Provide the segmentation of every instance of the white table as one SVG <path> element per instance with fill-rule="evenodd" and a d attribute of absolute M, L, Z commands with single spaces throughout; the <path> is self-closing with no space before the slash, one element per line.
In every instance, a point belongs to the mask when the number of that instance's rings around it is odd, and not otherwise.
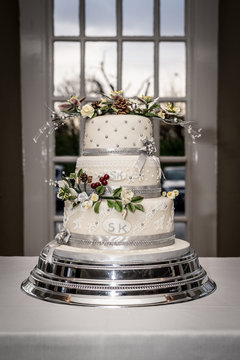
<path fill-rule="evenodd" d="M 63 359 L 72 360 L 116 360 L 120 359 L 141 360 L 196 360 L 222 360 L 240 360 L 240 258 L 201 258 L 200 262 L 210 275 L 216 282 L 218 287 L 215 293 L 205 298 L 186 303 L 162 306 L 142 308 L 93 308 L 55 304 L 42 301 L 29 297 L 20 290 L 21 281 L 25 279 L 38 260 L 34 257 L 1 257 L 0 262 L 0 360 L 59 360 Z"/>

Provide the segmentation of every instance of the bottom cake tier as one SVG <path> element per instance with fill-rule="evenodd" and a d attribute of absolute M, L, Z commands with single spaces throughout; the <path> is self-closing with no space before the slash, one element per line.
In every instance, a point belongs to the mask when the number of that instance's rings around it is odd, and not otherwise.
<path fill-rule="evenodd" d="M 49 246 L 43 249 L 39 257 L 38 265 L 32 271 L 29 277 L 22 284 L 22 289 L 28 294 L 39 299 L 58 303 L 93 306 L 144 306 L 170 304 L 197 299 L 212 293 L 217 286 L 207 275 L 205 270 L 201 267 L 196 252 L 191 249 L 186 241 L 176 239 L 175 244 L 163 248 L 155 249 L 121 251 L 81 249 L 64 245 L 60 246 L 55 250 L 50 262 L 47 257 Z"/>

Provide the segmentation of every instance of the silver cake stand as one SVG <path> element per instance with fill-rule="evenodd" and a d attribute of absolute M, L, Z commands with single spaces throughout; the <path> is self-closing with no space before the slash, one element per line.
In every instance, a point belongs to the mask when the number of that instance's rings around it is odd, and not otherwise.
<path fill-rule="evenodd" d="M 50 263 L 47 259 L 47 246 L 41 252 L 37 266 L 32 271 L 29 277 L 22 283 L 21 287 L 27 294 L 39 299 L 57 303 L 91 306 L 119 306 L 123 307 L 161 305 L 183 302 L 200 298 L 210 294 L 216 289 L 216 284 L 207 275 L 205 270 L 201 267 L 196 252 L 190 248 L 185 254 L 165 260 L 159 260 L 155 257 L 142 258 L 137 256 L 129 261 L 123 256 L 119 256 L 115 260 L 110 257 L 108 261 L 97 261 L 97 256 L 82 254 L 80 250 L 77 256 L 73 252 L 55 251 Z"/>

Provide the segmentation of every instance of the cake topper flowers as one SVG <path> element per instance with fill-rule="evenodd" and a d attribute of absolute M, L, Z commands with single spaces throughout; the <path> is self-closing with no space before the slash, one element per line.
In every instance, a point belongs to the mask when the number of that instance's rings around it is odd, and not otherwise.
<path fill-rule="evenodd" d="M 107 114 L 122 115 L 138 115 L 153 118 L 157 118 L 162 122 L 168 125 L 178 125 L 187 128 L 188 133 L 192 139 L 192 142 L 195 143 L 197 138 L 201 137 L 201 129 L 194 129 L 192 122 L 186 121 L 185 120 L 180 108 L 173 103 L 169 101 L 166 106 L 162 104 L 159 97 L 155 98 L 145 95 L 128 98 L 123 96 L 123 90 L 118 91 L 113 91 L 108 95 L 104 94 L 100 100 L 82 105 L 86 98 L 84 97 L 80 98 L 73 96 L 65 102 L 58 105 L 59 112 L 51 111 L 51 121 L 47 121 L 38 131 L 38 132 L 33 139 L 36 143 L 43 132 L 48 136 L 55 130 L 56 130 L 65 123 L 68 118 L 81 116 L 86 119 L 91 119 L 95 117 Z"/>

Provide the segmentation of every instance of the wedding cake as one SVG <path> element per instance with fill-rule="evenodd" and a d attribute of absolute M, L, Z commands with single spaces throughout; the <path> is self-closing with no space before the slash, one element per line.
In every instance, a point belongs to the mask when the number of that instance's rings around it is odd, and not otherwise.
<path fill-rule="evenodd" d="M 73 97 L 66 103 L 59 105 L 63 115 L 52 114 L 54 125 L 64 122 L 67 117 L 81 115 L 83 144 L 81 156 L 77 160 L 75 172 L 63 177 L 58 183 L 58 197 L 65 202 L 64 210 L 63 229 L 41 252 L 38 264 L 22 285 L 23 290 L 33 296 L 50 301 L 84 305 L 137 306 L 172 303 L 199 298 L 212 292 L 215 288 L 215 283 L 210 279 L 199 264 L 197 256 L 186 241 L 175 238 L 174 229 L 174 200 L 178 195 L 177 189 L 164 193 L 161 189 L 161 179 L 162 173 L 153 135 L 153 117 L 157 117 L 166 123 L 185 125 L 180 109 L 169 103 L 165 108 L 158 101 L 146 96 L 139 98 L 127 99 L 123 97 L 122 92 L 115 91 L 100 101 L 82 106 L 83 99 Z M 192 127 L 190 131 L 193 139 L 199 137 L 199 133 L 193 133 Z"/>

